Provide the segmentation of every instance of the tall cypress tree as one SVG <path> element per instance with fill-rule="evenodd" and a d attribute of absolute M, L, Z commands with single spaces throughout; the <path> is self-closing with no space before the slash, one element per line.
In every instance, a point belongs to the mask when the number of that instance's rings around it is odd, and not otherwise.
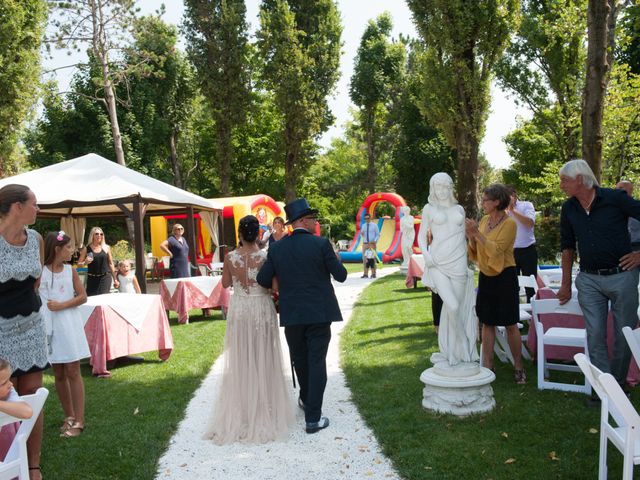
<path fill-rule="evenodd" d="M 18 134 L 28 112 L 35 102 L 38 88 L 40 69 L 40 56 L 39 52 L 47 16 L 47 6 L 45 0 L 23 0 L 19 1 L 0 1 L 0 178 L 15 173 L 12 157 L 18 138 Z"/>
<path fill-rule="evenodd" d="M 216 141 L 216 148 L 220 169 L 220 190 L 223 195 L 230 195 L 231 164 L 234 156 L 233 136 L 238 126 L 244 122 L 250 101 L 250 66 L 249 57 L 250 47 L 248 43 L 247 24 L 245 19 L 246 9 L 244 0 L 185 0 L 185 34 L 188 44 L 187 52 L 196 68 L 202 90 L 212 109 L 215 123 Z"/>
<path fill-rule="evenodd" d="M 421 72 L 423 79 L 421 108 L 426 114 L 428 120 L 442 130 L 450 145 L 456 149 L 458 162 L 457 171 L 457 198 L 470 216 L 477 212 L 477 198 L 479 161 L 478 154 L 490 105 L 490 84 L 496 63 L 500 58 L 516 26 L 520 7 L 520 0 L 407 0 L 419 33 L 425 43 L 425 50 Z"/>
<path fill-rule="evenodd" d="M 296 196 L 299 176 L 308 167 L 310 159 L 308 154 L 314 141 L 332 124 L 333 120 L 326 98 L 333 90 L 339 77 L 340 39 L 342 29 L 336 3 L 332 0 L 263 0 L 260 11 L 261 28 L 258 33 L 258 47 L 264 63 L 263 76 L 266 87 L 274 93 L 275 101 L 282 116 L 282 131 L 285 147 L 285 174 L 286 200 L 291 202 Z"/>

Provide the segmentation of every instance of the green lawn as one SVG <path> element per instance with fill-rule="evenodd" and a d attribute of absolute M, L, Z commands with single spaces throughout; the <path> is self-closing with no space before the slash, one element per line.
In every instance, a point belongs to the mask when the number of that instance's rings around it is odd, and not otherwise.
<path fill-rule="evenodd" d="M 112 369 L 112 379 L 92 378 L 90 365 L 83 363 L 82 368 L 86 391 L 86 429 L 79 438 L 60 438 L 58 429 L 63 417 L 51 373 L 45 374 L 45 385 L 51 392 L 45 407 L 45 428 L 41 463 L 44 477 L 48 479 L 95 479 L 150 480 L 155 477 L 157 463 L 184 414 L 187 404 L 222 349 L 225 325 L 218 311 L 212 312 L 214 316 L 205 320 L 200 317 L 201 311 L 195 310 L 190 313 L 190 325 L 178 325 L 174 315 L 170 320 L 175 349 L 167 362 L 160 362 L 156 352 L 144 353 L 145 363 L 130 364 Z"/>
<path fill-rule="evenodd" d="M 526 363 L 529 384 L 520 387 L 514 383 L 511 366 L 496 361 L 497 379 L 493 384 L 497 407 L 492 413 L 462 418 L 431 413 L 421 407 L 423 385 L 419 379 L 421 372 L 430 366 L 428 359 L 438 344 L 431 321 L 429 297 L 424 288 L 406 289 L 403 276 L 395 274 L 379 279 L 365 290 L 356 307 L 353 318 L 342 335 L 342 361 L 353 398 L 366 421 L 375 433 L 385 453 L 392 461 L 404 479 L 570 479 L 597 478 L 599 410 L 585 406 L 586 396 L 555 391 L 537 391 L 534 365 Z M 58 427 L 63 417 L 50 374 L 45 375 L 45 383 L 51 393 L 46 405 L 42 466 L 45 479 L 154 479 L 158 461 L 184 414 L 186 406 L 222 348 L 225 325 L 217 311 L 212 319 L 202 319 L 197 311 L 192 311 L 190 325 L 178 325 L 173 315 L 171 319 L 175 350 L 168 362 L 160 363 L 155 352 L 145 354 L 145 362 L 113 368 L 110 380 L 93 378 L 88 365 L 83 365 L 87 399 L 86 431 L 79 438 L 59 438 Z M 610 479 L 621 477 L 621 455 L 613 448 L 609 448 Z M 633 402 L 638 405 L 639 393 L 633 391 Z"/>
<path fill-rule="evenodd" d="M 419 379 L 420 373 L 430 366 L 429 357 L 437 348 L 437 340 L 432 324 L 429 295 L 424 288 L 406 289 L 402 275 L 392 275 L 380 279 L 366 289 L 359 301 L 353 317 L 342 336 L 342 363 L 353 398 L 368 425 L 373 429 L 385 453 L 405 479 L 540 479 L 555 478 L 570 479 L 597 478 L 599 409 L 586 406 L 586 395 L 537 390 L 535 365 L 525 361 L 529 384 L 520 387 L 514 383 L 512 366 L 496 361 L 497 379 L 493 384 L 497 408 L 491 413 L 461 418 L 429 412 L 421 407 L 423 385 Z M 609 447 L 609 478 L 619 478 L 621 474 L 621 456 L 614 447 Z M 633 391 L 633 402 L 637 404 L 639 392 Z"/>

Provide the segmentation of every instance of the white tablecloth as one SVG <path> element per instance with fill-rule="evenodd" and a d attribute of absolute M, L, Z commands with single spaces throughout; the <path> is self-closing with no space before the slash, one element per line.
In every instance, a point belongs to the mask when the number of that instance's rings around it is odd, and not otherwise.
<path fill-rule="evenodd" d="M 179 282 L 187 282 L 195 287 L 207 297 L 209 297 L 217 285 L 221 282 L 222 276 L 195 276 L 197 277 L 192 277 L 169 279 L 164 279 L 163 282 L 172 297 Z"/>
<path fill-rule="evenodd" d="M 160 295 L 142 294 L 117 293 L 89 296 L 86 303 L 78 307 L 81 316 L 85 325 L 96 306 L 107 306 L 109 307 L 138 331 L 140 331 L 141 327 L 153 303 Z"/>

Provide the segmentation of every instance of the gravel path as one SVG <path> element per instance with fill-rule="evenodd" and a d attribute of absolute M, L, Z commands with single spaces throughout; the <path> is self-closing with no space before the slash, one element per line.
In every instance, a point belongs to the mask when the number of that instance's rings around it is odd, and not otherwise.
<path fill-rule="evenodd" d="M 323 414 L 330 418 L 331 424 L 327 429 L 311 435 L 304 433 L 304 414 L 296 407 L 296 425 L 285 442 L 255 445 L 238 443 L 224 446 L 218 446 L 202 438 L 218 390 L 221 377 L 221 363 L 218 359 L 188 405 L 186 415 L 170 442 L 169 448 L 159 460 L 157 480 L 178 479 L 283 480 L 304 480 L 363 479 L 400 479 L 388 459 L 383 456 L 377 441 L 352 402 L 339 361 L 339 334 L 351 315 L 355 301 L 362 291 L 372 280 L 360 279 L 360 273 L 349 274 L 344 284 L 334 283 L 337 295 L 345 321 L 332 324 L 332 339 L 327 356 L 328 384 L 325 392 Z M 397 268 L 378 269 L 379 277 L 396 272 Z M 280 329 L 284 356 L 288 359 L 288 352 L 282 329 Z M 295 405 L 297 393 L 291 388 L 291 402 Z M 290 372 L 287 381 L 291 384 Z"/>

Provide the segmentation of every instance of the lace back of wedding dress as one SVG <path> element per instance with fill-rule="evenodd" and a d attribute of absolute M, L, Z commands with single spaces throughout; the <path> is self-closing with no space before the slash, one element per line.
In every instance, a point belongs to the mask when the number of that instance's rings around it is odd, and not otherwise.
<path fill-rule="evenodd" d="M 242 253 L 236 251 L 230 252 L 229 255 L 231 266 L 232 279 L 235 295 L 261 295 L 268 294 L 268 291 L 259 285 L 256 280 L 257 274 L 260 268 L 266 260 L 266 253 L 263 249 L 256 252 Z"/>
<path fill-rule="evenodd" d="M 288 386 L 285 382 L 277 316 L 269 290 L 262 288 L 256 281 L 257 273 L 266 259 L 266 252 L 262 251 L 248 253 L 234 252 L 229 253 L 230 267 L 234 289 L 229 308 L 226 327 L 223 372 L 217 400 L 213 408 L 213 414 L 204 436 L 218 444 L 226 444 L 235 442 L 260 443 L 286 439 L 294 420 L 292 402 Z"/>

